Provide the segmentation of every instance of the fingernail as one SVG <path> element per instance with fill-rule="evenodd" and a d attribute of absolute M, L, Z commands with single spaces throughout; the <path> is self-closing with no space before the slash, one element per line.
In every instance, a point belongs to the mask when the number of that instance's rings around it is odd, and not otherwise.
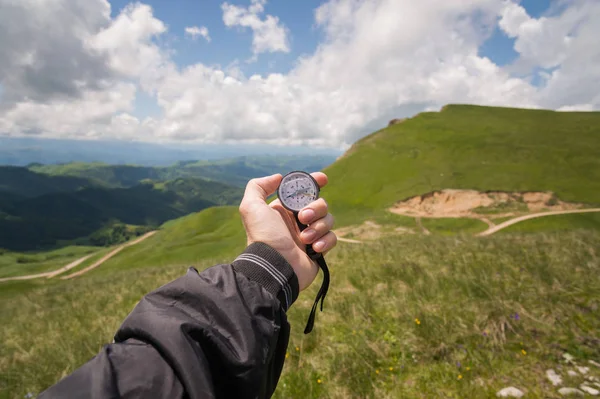
<path fill-rule="evenodd" d="M 314 239 L 316 235 L 316 231 L 313 229 L 307 229 L 303 231 L 302 234 L 305 240 L 310 241 Z"/>
<path fill-rule="evenodd" d="M 323 250 L 325 246 L 325 242 L 323 240 L 319 240 L 313 244 L 313 249 L 318 252 Z"/>
<path fill-rule="evenodd" d="M 311 209 L 306 209 L 302 211 L 302 215 L 303 219 L 307 222 L 312 221 L 315 216 L 315 212 Z"/>

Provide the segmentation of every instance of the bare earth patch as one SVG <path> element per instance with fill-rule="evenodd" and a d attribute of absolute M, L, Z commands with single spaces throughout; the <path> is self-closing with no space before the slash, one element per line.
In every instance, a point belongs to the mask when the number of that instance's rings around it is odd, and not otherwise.
<path fill-rule="evenodd" d="M 583 204 L 571 203 L 560 201 L 553 192 L 481 192 L 473 190 L 445 189 L 418 196 L 399 202 L 389 210 L 394 213 L 414 217 L 445 218 L 477 218 L 491 225 L 490 219 L 499 218 L 532 212 L 547 211 L 562 211 L 579 209 L 583 208 Z"/>

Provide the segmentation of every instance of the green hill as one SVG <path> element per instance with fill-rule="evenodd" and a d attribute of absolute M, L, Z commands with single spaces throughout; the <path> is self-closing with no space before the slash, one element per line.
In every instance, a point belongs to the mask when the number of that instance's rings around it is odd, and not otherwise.
<path fill-rule="evenodd" d="M 92 273 L 99 274 L 110 273 L 119 270 L 142 268 L 153 266 L 184 265 L 190 266 L 202 263 L 207 259 L 215 259 L 215 261 L 224 261 L 239 254 L 245 247 L 246 239 L 237 207 L 231 206 L 209 208 L 166 223 L 160 228 L 158 233 L 139 244 L 125 249 L 117 256 L 108 261 Z"/>
<path fill-rule="evenodd" d="M 381 130 L 360 140 L 340 159 L 325 170 L 331 182 L 324 194 L 333 207 L 340 225 L 354 224 L 374 215 L 380 214 L 396 202 L 413 196 L 447 188 L 510 191 L 554 191 L 561 200 L 582 202 L 592 205 L 600 205 L 600 112 L 574 113 L 458 105 L 449 105 L 440 112 L 422 113 L 401 123 Z"/>
<path fill-rule="evenodd" d="M 6 193 L 18 196 L 33 197 L 50 193 L 70 191 L 71 192 L 91 185 L 89 180 L 81 177 L 64 175 L 49 176 L 31 171 L 26 168 L 10 166 L 0 166 L 0 194 Z"/>

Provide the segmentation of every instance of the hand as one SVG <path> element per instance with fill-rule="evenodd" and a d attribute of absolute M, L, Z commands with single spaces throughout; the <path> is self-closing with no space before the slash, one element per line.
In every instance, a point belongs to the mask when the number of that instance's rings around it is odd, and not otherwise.
<path fill-rule="evenodd" d="M 299 216 L 300 222 L 310 226 L 300 234 L 293 213 L 285 209 L 277 199 L 270 204 L 266 203 L 267 197 L 275 192 L 282 179 L 281 174 L 250 180 L 247 187 L 239 209 L 247 235 L 248 245 L 255 242 L 262 242 L 269 245 L 280 253 L 293 268 L 298 278 L 300 290 L 307 288 L 314 280 L 319 270 L 318 265 L 308 257 L 305 251 L 306 244 L 313 244 L 313 249 L 319 253 L 324 253 L 332 249 L 337 244 L 337 237 L 331 230 L 335 221 L 332 215 L 328 213 L 328 204 L 321 198 L 315 201 L 300 211 Z M 323 173 L 317 172 L 312 174 L 321 188 L 327 184 L 327 176 Z"/>

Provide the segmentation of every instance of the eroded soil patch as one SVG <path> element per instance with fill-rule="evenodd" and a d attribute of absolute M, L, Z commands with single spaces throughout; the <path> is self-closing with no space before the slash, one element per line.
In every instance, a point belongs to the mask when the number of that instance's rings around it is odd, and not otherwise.
<path fill-rule="evenodd" d="M 553 192 L 501 192 L 497 191 L 487 192 L 481 192 L 474 190 L 445 189 L 417 196 L 399 202 L 389 210 L 397 214 L 416 217 L 447 218 L 466 217 L 482 219 L 491 219 L 543 211 L 560 211 L 582 209 L 585 205 L 561 201 Z"/>

